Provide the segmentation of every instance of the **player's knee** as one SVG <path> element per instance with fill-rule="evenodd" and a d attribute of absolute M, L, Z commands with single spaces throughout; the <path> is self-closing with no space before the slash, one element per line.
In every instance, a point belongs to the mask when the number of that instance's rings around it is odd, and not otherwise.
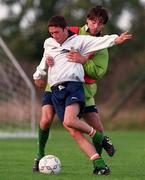
<path fill-rule="evenodd" d="M 52 119 L 48 118 L 49 119 L 43 118 L 42 118 L 40 122 L 40 128 L 45 129 L 49 128 L 51 125 Z"/>
<path fill-rule="evenodd" d="M 73 121 L 72 121 L 65 119 L 63 122 L 64 128 L 65 126 L 71 128 L 73 127 Z"/>

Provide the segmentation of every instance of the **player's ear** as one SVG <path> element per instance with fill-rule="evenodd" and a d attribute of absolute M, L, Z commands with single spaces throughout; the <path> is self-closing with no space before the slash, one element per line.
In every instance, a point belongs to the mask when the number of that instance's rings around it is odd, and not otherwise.
<path fill-rule="evenodd" d="M 69 29 L 68 25 L 67 27 L 64 28 L 68 31 Z"/>
<path fill-rule="evenodd" d="M 64 32 L 67 33 L 68 33 L 69 27 L 68 26 L 64 28 Z"/>

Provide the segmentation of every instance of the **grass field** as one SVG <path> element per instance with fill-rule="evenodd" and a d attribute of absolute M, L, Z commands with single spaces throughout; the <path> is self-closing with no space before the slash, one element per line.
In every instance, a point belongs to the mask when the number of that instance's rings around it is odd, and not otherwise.
<path fill-rule="evenodd" d="M 116 131 L 107 133 L 111 138 L 117 148 L 116 155 L 112 158 L 108 157 L 105 153 L 103 155 L 107 163 L 110 167 L 112 171 L 110 176 L 96 176 L 92 175 L 92 163 L 88 159 L 79 149 L 75 143 L 65 130 L 59 129 L 52 129 L 50 139 L 48 143 L 46 149 L 47 154 L 53 154 L 59 157 L 61 161 L 62 165 L 62 169 L 60 175 L 48 175 L 36 173 L 33 173 L 32 170 L 33 159 L 36 153 L 36 149 L 37 145 L 36 139 L 0 139 L 0 180 L 63 180 L 91 180 L 95 179 L 106 180 L 145 180 L 145 132 L 135 131 Z"/>

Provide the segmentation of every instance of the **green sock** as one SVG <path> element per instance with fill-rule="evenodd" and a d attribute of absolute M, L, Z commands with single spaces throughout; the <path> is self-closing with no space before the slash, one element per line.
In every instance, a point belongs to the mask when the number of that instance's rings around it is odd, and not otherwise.
<path fill-rule="evenodd" d="M 93 142 L 98 142 L 96 143 L 102 144 L 103 139 L 104 137 L 103 133 L 97 131 L 92 138 Z"/>
<path fill-rule="evenodd" d="M 98 167 L 99 168 L 104 168 L 106 165 L 102 157 L 101 157 L 99 158 L 98 158 L 94 160 L 93 159 L 93 164 L 94 168 Z"/>
<path fill-rule="evenodd" d="M 102 142 L 104 137 L 103 133 L 99 132 L 96 132 L 94 136 L 92 137 L 92 141 L 98 154 L 101 156 L 102 152 L 102 148 L 103 150 L 102 146 Z"/>
<path fill-rule="evenodd" d="M 37 159 L 42 159 L 40 158 L 44 157 L 45 153 L 44 154 L 45 148 L 45 146 L 49 136 L 49 129 L 44 130 L 39 127 L 38 142 L 38 148 Z"/>
<path fill-rule="evenodd" d="M 92 141 L 97 153 L 101 156 L 103 150 L 102 146 L 98 143 Z"/>

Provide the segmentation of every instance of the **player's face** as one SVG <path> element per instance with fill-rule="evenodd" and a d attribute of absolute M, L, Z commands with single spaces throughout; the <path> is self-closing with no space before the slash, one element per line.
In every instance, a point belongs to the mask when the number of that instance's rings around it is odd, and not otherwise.
<path fill-rule="evenodd" d="M 61 44 L 67 39 L 68 35 L 68 29 L 66 28 L 63 29 L 63 28 L 52 26 L 51 25 L 48 29 L 48 30 L 50 34 L 57 42 Z"/>
<path fill-rule="evenodd" d="M 96 18 L 97 19 L 91 20 L 92 19 L 87 19 L 87 25 L 89 29 L 89 31 L 91 35 L 95 35 L 101 31 L 104 26 L 104 25 L 100 20 Z"/>

